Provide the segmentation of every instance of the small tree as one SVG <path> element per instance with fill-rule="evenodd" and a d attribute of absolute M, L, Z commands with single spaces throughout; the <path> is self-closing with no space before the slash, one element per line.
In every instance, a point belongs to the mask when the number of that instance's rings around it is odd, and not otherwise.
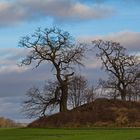
<path fill-rule="evenodd" d="M 37 68 L 43 62 L 49 62 L 54 69 L 55 71 L 55 76 L 60 86 L 61 93 L 60 98 L 60 111 L 65 111 L 67 110 L 68 90 L 68 85 L 69 79 L 74 73 L 74 65 L 79 64 L 77 65 L 82 65 L 81 61 L 85 51 L 85 45 L 81 44 L 76 45 L 74 41 L 68 32 L 65 32 L 57 28 L 51 28 L 49 29 L 47 28 L 43 30 L 39 29 L 30 37 L 28 35 L 27 37 L 23 37 L 19 43 L 20 46 L 26 48 L 30 51 L 28 55 L 22 60 L 21 64 L 24 65 L 29 65 L 34 62 L 38 63 L 36 65 Z"/>
<path fill-rule="evenodd" d="M 86 89 L 86 91 L 84 97 L 84 103 L 89 103 L 93 102 L 96 98 L 97 94 L 96 89 L 97 91 L 97 87 L 93 86 L 89 87 Z"/>
<path fill-rule="evenodd" d="M 128 91 L 128 87 L 136 82 L 139 76 L 140 70 L 140 64 L 139 59 L 135 56 L 126 54 L 126 49 L 119 44 L 119 43 L 111 41 L 95 40 L 97 41 L 93 41 L 94 46 L 99 49 L 99 53 L 97 53 L 97 57 L 98 57 L 101 59 L 103 66 L 108 73 L 109 73 L 109 79 L 107 82 L 107 86 L 115 89 L 119 91 L 120 95 L 122 100 L 126 100 L 126 98 Z"/>
<path fill-rule="evenodd" d="M 83 76 L 79 75 L 75 75 L 74 77 L 73 75 L 71 82 L 70 80 L 69 89 L 69 100 L 70 106 L 71 104 L 73 108 L 80 106 L 83 104 L 89 103 L 94 101 L 96 97 L 96 91 L 97 87 L 93 86 L 89 87 L 88 84 L 88 83 L 87 79 Z"/>
<path fill-rule="evenodd" d="M 103 97 L 104 96 L 109 98 L 118 99 L 116 98 L 120 97 L 120 93 L 117 89 L 117 87 L 114 80 L 112 76 L 107 79 L 109 80 L 105 80 L 101 79 L 99 81 L 99 86 L 102 90 Z"/>
<path fill-rule="evenodd" d="M 77 76 L 73 76 L 70 82 L 69 87 L 69 101 L 71 105 L 72 103 L 73 108 L 77 107 L 83 104 L 84 103 L 85 93 L 86 95 L 86 90 L 88 86 L 87 85 L 87 81 L 85 77 L 80 75 L 75 75 Z"/>
<path fill-rule="evenodd" d="M 138 80 L 134 82 L 136 83 L 134 83 L 130 85 L 129 84 L 128 91 L 127 97 L 129 101 L 134 100 L 132 101 L 136 101 L 140 100 L 140 79 L 136 79 Z"/>

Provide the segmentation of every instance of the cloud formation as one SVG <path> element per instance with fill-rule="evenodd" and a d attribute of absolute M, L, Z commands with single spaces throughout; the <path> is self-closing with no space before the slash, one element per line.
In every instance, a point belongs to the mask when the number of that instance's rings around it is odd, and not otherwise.
<path fill-rule="evenodd" d="M 112 8 L 107 6 L 94 3 L 90 5 L 83 3 L 79 1 L 73 0 L 41 0 L 43 1 L 37 0 L 13 0 L 15 1 L 8 2 L 2 1 L 4 2 L 0 2 L 0 20 L 0 26 L 6 26 L 19 23 L 26 21 L 28 21 L 37 20 L 43 18 L 51 18 L 55 21 L 58 22 L 71 21 L 88 20 L 104 18 L 112 15 L 113 14 L 113 10 Z"/>
<path fill-rule="evenodd" d="M 24 100 L 24 97 L 22 96 L 15 96 L 17 97 L 13 96 L 15 97 L 1 97 L 0 100 L 0 107 L 1 105 L 0 112 L 0 116 L 3 117 L 1 116 L 8 118 L 10 118 L 16 121 L 17 122 L 25 122 L 23 123 L 28 122 L 26 123 L 33 121 L 33 119 L 25 119 L 25 117 L 23 113 L 22 114 L 21 104 Z"/>
<path fill-rule="evenodd" d="M 27 53 L 27 51 L 23 49 L 13 48 L 6 48 L 8 49 L 1 48 L 0 51 L 0 74 L 5 74 L 15 72 L 23 72 L 27 70 L 27 68 L 23 67 L 24 68 L 20 68 L 18 65 L 18 59 L 23 56 Z"/>
<path fill-rule="evenodd" d="M 28 89 L 34 85 L 40 85 L 44 83 L 44 81 L 52 78 L 51 70 L 50 65 L 45 63 L 46 64 L 39 65 L 41 66 L 37 69 L 34 69 L 33 71 L 33 66 L 29 66 L 19 67 L 18 64 L 20 64 L 20 59 L 27 54 L 27 51 L 22 48 L 9 48 L 3 49 L 1 47 L 0 52 L 0 87 L 1 91 L 0 93 L 0 97 L 15 96 L 20 95 L 24 95 Z M 18 61 L 19 59 L 19 63 Z"/>
<path fill-rule="evenodd" d="M 122 45 L 126 48 L 131 51 L 138 52 L 140 52 L 140 32 L 139 32 L 123 31 L 122 32 L 112 33 L 105 35 L 89 36 L 83 36 L 78 38 L 78 40 L 88 42 L 90 42 L 97 39 L 110 40 L 118 42 L 122 43 L 120 44 Z"/>

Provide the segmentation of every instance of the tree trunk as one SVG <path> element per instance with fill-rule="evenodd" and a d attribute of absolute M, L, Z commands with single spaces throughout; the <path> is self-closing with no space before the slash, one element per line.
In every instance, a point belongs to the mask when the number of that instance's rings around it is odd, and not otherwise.
<path fill-rule="evenodd" d="M 126 101 L 126 97 L 125 96 L 121 94 L 121 99 L 124 101 Z"/>
<path fill-rule="evenodd" d="M 123 90 L 121 93 L 121 99 L 124 101 L 126 101 L 126 91 Z"/>
<path fill-rule="evenodd" d="M 64 112 L 67 111 L 67 105 L 68 91 L 68 86 L 66 85 L 61 88 L 62 92 L 60 102 L 60 112 Z"/>

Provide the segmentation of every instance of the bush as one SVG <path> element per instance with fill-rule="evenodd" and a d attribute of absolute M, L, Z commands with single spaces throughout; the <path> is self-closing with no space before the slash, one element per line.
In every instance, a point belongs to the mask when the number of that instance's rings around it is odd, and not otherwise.
<path fill-rule="evenodd" d="M 115 121 L 117 126 L 124 126 L 128 125 L 129 121 L 128 116 L 128 109 L 126 108 L 119 108 L 121 109 L 116 109 L 116 116 L 117 116 Z"/>

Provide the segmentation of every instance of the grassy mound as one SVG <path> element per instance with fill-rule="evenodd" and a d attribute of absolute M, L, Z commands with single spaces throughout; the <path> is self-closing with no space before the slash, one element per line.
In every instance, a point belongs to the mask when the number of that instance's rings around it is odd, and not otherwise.
<path fill-rule="evenodd" d="M 88 104 L 83 105 L 79 107 L 66 112 L 63 112 L 52 115 L 47 117 L 43 117 L 35 121 L 28 125 L 28 127 L 108 127 L 106 126 L 111 127 L 117 126 L 120 127 L 140 127 L 140 103 L 138 102 L 132 102 L 117 100 L 102 99 L 98 99 L 93 102 Z"/>

